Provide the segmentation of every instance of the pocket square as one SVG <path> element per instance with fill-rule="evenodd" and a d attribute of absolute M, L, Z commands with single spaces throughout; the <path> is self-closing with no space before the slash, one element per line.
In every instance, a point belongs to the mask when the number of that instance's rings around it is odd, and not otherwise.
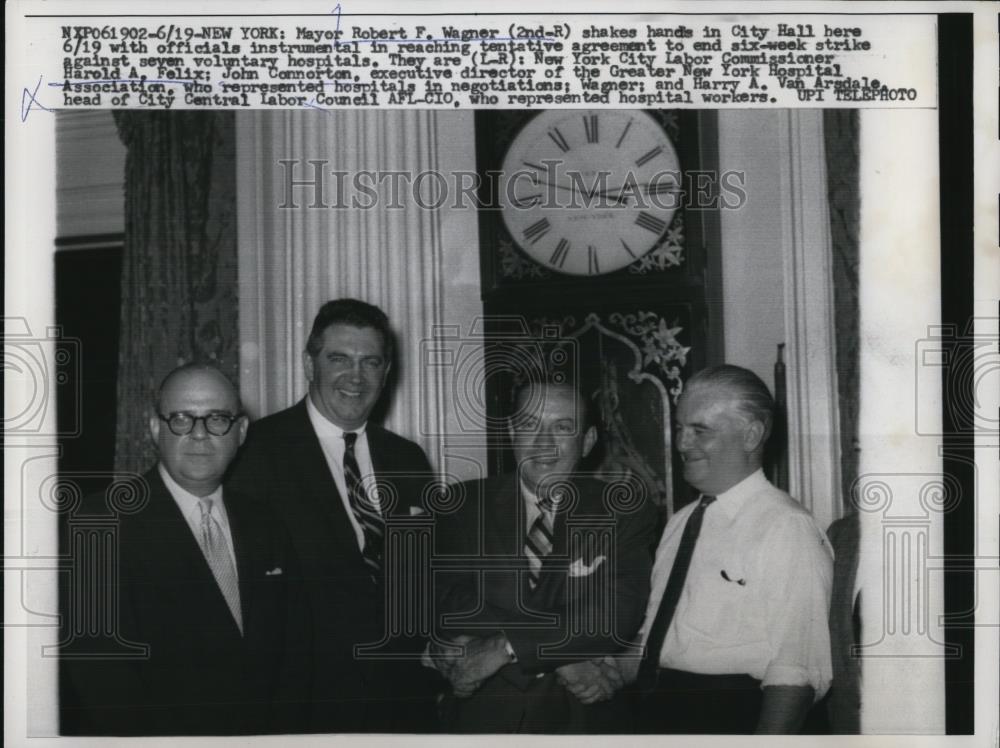
<path fill-rule="evenodd" d="M 280 566 L 273 569 L 265 571 L 265 576 L 275 576 L 282 575 L 283 571 Z"/>
<path fill-rule="evenodd" d="M 600 555 L 594 559 L 592 564 L 588 565 L 584 563 L 582 558 L 576 560 L 569 566 L 569 577 L 581 577 L 588 576 L 594 573 L 597 569 L 606 559 L 605 555 Z"/>

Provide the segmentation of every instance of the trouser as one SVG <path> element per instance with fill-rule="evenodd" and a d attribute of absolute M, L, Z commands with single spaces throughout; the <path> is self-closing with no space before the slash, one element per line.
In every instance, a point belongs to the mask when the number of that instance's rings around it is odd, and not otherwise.
<path fill-rule="evenodd" d="M 637 732 L 643 734 L 750 734 L 755 731 L 760 711 L 762 696 L 760 680 L 742 674 L 708 675 L 669 669 L 659 669 L 656 687 L 652 690 L 637 694 Z"/>

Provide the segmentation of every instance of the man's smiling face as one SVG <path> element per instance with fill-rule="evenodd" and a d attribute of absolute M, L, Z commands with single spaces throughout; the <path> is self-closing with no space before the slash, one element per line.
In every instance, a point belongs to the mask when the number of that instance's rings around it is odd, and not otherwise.
<path fill-rule="evenodd" d="M 309 394 L 314 405 L 325 418 L 344 430 L 356 430 L 366 422 L 384 387 L 390 367 L 381 333 L 373 328 L 334 323 L 324 330 L 321 349 L 314 357 L 305 352 L 303 360 L 306 376 L 310 383 Z"/>
<path fill-rule="evenodd" d="M 764 424 L 750 422 L 739 410 L 739 393 L 722 386 L 706 385 L 694 385 L 683 393 L 678 404 L 676 444 L 684 463 L 684 477 L 687 482 L 706 495 L 716 496 L 737 484 L 760 466 L 758 450 L 764 431 Z"/>
<path fill-rule="evenodd" d="M 514 453 L 522 483 L 536 495 L 548 480 L 564 480 L 575 470 L 582 458 L 590 452 L 597 438 L 596 428 L 586 425 L 584 416 L 586 405 L 573 387 L 548 384 L 525 387 L 519 394 L 514 414 L 509 425 Z"/>

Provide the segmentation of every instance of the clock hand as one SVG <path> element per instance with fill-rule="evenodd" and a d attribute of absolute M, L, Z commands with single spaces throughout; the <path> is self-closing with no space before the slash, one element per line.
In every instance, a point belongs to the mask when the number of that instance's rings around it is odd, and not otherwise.
<path fill-rule="evenodd" d="M 574 182 L 568 186 L 537 178 L 533 180 L 535 184 L 551 186 L 552 187 L 581 194 L 589 199 L 596 197 L 612 197 L 620 195 L 623 192 L 625 185 L 620 186 L 603 190 L 588 190 L 579 186 Z M 641 189 L 645 189 L 648 195 L 648 188 L 653 187 L 658 188 L 657 192 L 666 192 L 663 187 L 670 186 L 669 183 L 659 182 L 653 183 L 646 183 L 634 185 Z M 670 191 L 674 191 L 672 185 Z"/>
<path fill-rule="evenodd" d="M 568 186 L 543 180 L 535 180 L 537 184 L 542 184 L 556 188 L 565 190 L 573 192 L 577 192 L 577 189 L 573 186 Z"/>
<path fill-rule="evenodd" d="M 651 183 L 636 184 L 635 187 L 649 195 L 651 189 L 658 194 L 667 194 L 679 191 L 680 187 L 669 183 L 659 182 Z M 621 196 L 625 191 L 625 185 L 596 192 L 591 196 L 600 196 L 604 197 Z"/>
<path fill-rule="evenodd" d="M 534 180 L 537 185 L 545 185 L 584 196 L 589 201 L 596 197 L 610 197 L 616 205 L 622 205 L 627 198 L 622 194 L 623 188 L 621 187 L 615 188 L 619 194 L 613 197 L 609 194 L 612 190 L 596 191 L 591 191 L 577 187 L 574 183 L 568 186 L 544 180 Z"/>

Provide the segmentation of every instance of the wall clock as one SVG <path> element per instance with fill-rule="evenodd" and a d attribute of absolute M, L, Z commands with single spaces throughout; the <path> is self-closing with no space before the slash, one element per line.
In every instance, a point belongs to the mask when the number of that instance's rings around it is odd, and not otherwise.
<path fill-rule="evenodd" d="M 654 248 L 667 230 L 680 202 L 681 166 L 674 146 L 663 127 L 648 113 L 636 110 L 550 110 L 541 112 L 521 129 L 507 147 L 502 166 L 503 184 L 497 196 L 504 226 L 520 248 L 540 265 L 554 272 L 577 276 L 598 276 L 624 268 Z"/>
<path fill-rule="evenodd" d="M 479 178 L 479 235 L 485 372 L 484 385 L 489 473 L 500 474 L 515 470 L 503 418 L 508 414 L 514 362 L 510 355 L 511 340 L 538 336 L 538 325 L 559 330 L 559 338 L 572 339 L 579 363 L 576 378 L 595 404 L 602 439 L 589 468 L 603 474 L 610 465 L 626 465 L 634 474 L 646 476 L 668 514 L 693 498 L 670 440 L 674 385 L 702 367 L 722 361 L 721 244 L 717 207 L 674 191 L 698 182 L 692 176 L 719 174 L 717 120 L 714 110 L 478 110 L 475 114 L 476 161 Z M 603 172 L 603 187 L 592 187 Z M 678 349 L 684 356 L 667 361 Z"/>

